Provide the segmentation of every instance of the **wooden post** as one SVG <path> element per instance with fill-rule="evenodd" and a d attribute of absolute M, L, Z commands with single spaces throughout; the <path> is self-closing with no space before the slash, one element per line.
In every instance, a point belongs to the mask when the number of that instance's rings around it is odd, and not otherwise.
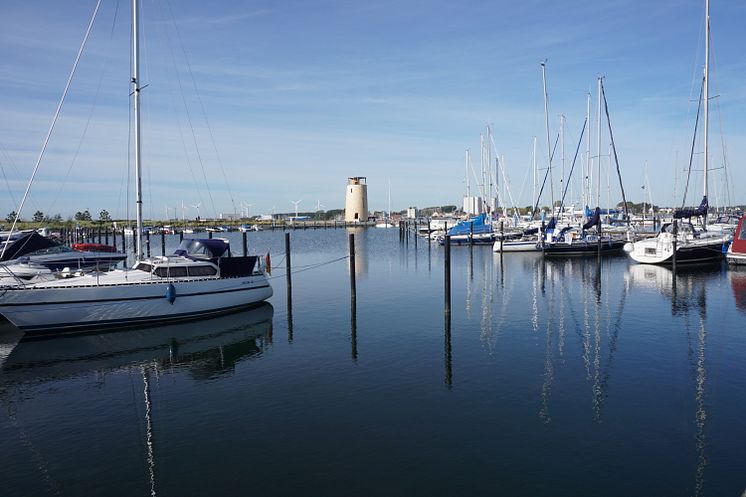
<path fill-rule="evenodd" d="M 103 242 L 107 245 L 109 245 L 109 230 L 107 227 L 104 231 L 105 238 L 105 242 Z"/>
<path fill-rule="evenodd" d="M 431 221 L 432 220 L 428 219 L 428 227 L 427 234 L 428 246 L 431 242 L 431 236 L 430 238 L 431 230 Z"/>
<path fill-rule="evenodd" d="M 350 275 L 350 282 L 351 298 L 353 305 L 356 301 L 356 280 L 355 247 L 354 234 L 350 232 L 349 237 L 349 255 L 350 263 L 349 261 Z"/>
<path fill-rule="evenodd" d="M 115 251 L 117 251 L 117 236 L 116 229 L 114 229 L 113 231 L 112 229 L 113 246 Z M 108 244 L 108 239 L 107 242 Z"/>
<path fill-rule="evenodd" d="M 451 249 L 450 240 L 450 235 L 446 234 L 445 236 L 444 255 L 444 309 L 446 315 L 450 315 L 451 311 L 451 266 L 450 247 Z"/>
<path fill-rule="evenodd" d="M 102 242 L 102 230 L 100 225 L 98 228 L 98 243 L 101 244 Z"/>
<path fill-rule="evenodd" d="M 212 231 L 208 231 L 208 238 L 211 239 L 213 238 L 213 233 Z"/>
<path fill-rule="evenodd" d="M 165 233 L 162 229 L 161 231 L 161 250 L 162 256 L 165 256 Z"/>
<path fill-rule="evenodd" d="M 502 219 L 500 222 L 500 251 L 501 255 L 503 253 L 504 241 L 504 222 Z"/>
<path fill-rule="evenodd" d="M 469 246 L 473 245 L 473 233 L 474 225 L 472 220 L 470 223 Z"/>
<path fill-rule="evenodd" d="M 150 231 L 149 229 L 146 233 L 146 255 L 149 259 L 151 256 L 150 237 Z"/>
<path fill-rule="evenodd" d="M 245 231 L 242 232 L 243 252 L 243 256 L 247 256 L 248 247 L 247 240 L 247 232 Z"/>
<path fill-rule="evenodd" d="M 678 222 L 674 218 L 673 225 L 673 239 L 672 246 L 673 250 L 672 259 L 672 267 L 674 274 L 674 280 L 675 278 L 676 267 L 677 261 L 677 244 L 678 226 Z"/>
<path fill-rule="evenodd" d="M 179 233 L 180 244 L 182 242 L 184 237 L 184 233 L 182 229 Z"/>
<path fill-rule="evenodd" d="M 289 296 L 292 292 L 291 266 L 291 256 L 290 237 L 290 233 L 285 233 L 286 272 L 287 292 Z"/>

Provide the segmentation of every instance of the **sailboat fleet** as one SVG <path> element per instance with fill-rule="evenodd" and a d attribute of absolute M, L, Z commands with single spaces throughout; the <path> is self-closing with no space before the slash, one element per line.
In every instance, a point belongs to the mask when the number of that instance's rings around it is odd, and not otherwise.
<path fill-rule="evenodd" d="M 490 125 L 480 137 L 480 171 L 475 170 L 469 149 L 465 153 L 466 187 L 462 209 L 469 218 L 450 224 L 447 219 L 441 231 L 424 233 L 444 244 L 491 245 L 496 253 L 533 252 L 549 256 L 599 255 L 624 252 L 633 262 L 643 264 L 695 263 L 721 259 L 724 253 L 732 264 L 746 264 L 746 223 L 742 217 L 736 227 L 732 219 L 708 224 L 709 62 L 709 0 L 706 0 L 705 59 L 702 87 L 704 163 L 702 203 L 695 209 L 679 208 L 653 237 L 643 229 L 636 231 L 628 211 L 602 77 L 598 77 L 595 156 L 591 154 L 591 96 L 589 91 L 585 121 L 568 171 L 565 162 L 565 116 L 553 148 L 549 124 L 546 62 L 541 62 L 547 155 L 545 168 L 538 169 L 535 136 L 533 151 L 533 209 L 521 216 L 512 194 L 505 169 L 505 160 L 499 156 Z M 185 239 L 173 255 L 143 258 L 143 214 L 141 125 L 140 121 L 139 0 L 132 0 L 132 91 L 136 210 L 136 261 L 131 268 L 90 271 L 63 275 L 31 268 L 26 278 L 21 277 L 20 264 L 6 270 L 12 281 L 0 280 L 0 313 L 27 334 L 45 334 L 195 318 L 231 311 L 262 302 L 272 296 L 272 289 L 257 257 L 233 255 L 228 239 Z M 601 209 L 602 108 L 605 112 L 610 147 L 607 177 L 611 175 L 613 158 L 619 181 L 623 210 Z M 582 209 L 578 209 L 568 196 L 572 175 L 578 169 L 582 170 Z M 389 181 L 387 214 L 375 227 L 391 228 L 391 194 Z M 558 182 L 552 156 L 561 138 L 561 170 Z M 549 193 L 552 207 L 542 212 L 539 201 Z M 594 193 L 596 208 L 588 208 Z M 476 195 L 472 191 L 472 179 L 476 185 Z M 585 140 L 584 154 L 579 153 Z M 559 183 L 559 197 L 554 194 Z"/>

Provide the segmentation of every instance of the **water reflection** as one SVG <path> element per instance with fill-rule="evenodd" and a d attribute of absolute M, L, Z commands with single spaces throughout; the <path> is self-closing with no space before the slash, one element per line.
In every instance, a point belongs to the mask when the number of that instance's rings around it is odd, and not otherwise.
<path fill-rule="evenodd" d="M 740 311 L 746 313 L 746 270 L 742 269 L 735 269 L 731 268 L 728 272 L 736 307 Z"/>
<path fill-rule="evenodd" d="M 636 286 L 654 289 L 671 301 L 671 315 L 683 319 L 682 327 L 688 342 L 688 354 L 694 380 L 694 394 L 695 408 L 694 419 L 696 430 L 695 437 L 695 447 L 697 462 L 694 478 L 694 496 L 704 495 L 705 470 L 707 465 L 706 448 L 706 422 L 708 415 L 706 400 L 706 382 L 707 378 L 706 355 L 707 330 L 705 325 L 707 314 L 707 282 L 719 277 L 721 273 L 720 266 L 709 266 L 677 268 L 676 272 L 666 267 L 639 265 L 631 265 L 625 278 Z M 692 345 L 692 316 L 697 318 L 695 345 Z"/>
<path fill-rule="evenodd" d="M 349 255 L 349 234 L 354 234 L 355 254 L 355 272 L 356 276 L 365 276 L 368 272 L 368 258 L 367 254 L 368 250 L 368 242 L 367 237 L 370 236 L 368 229 L 360 227 L 348 227 L 346 229 L 348 242 L 347 251 Z"/>
<path fill-rule="evenodd" d="M 159 368 L 184 369 L 197 379 L 211 379 L 231 372 L 237 363 L 247 358 L 260 354 L 264 347 L 264 340 L 271 332 L 273 308 L 268 302 L 254 308 L 210 319 L 185 322 L 176 324 L 39 340 L 21 340 L 12 350 L 3 365 L 0 386 L 16 385 L 20 382 L 63 378 L 92 372 L 114 370 L 137 364 L 154 364 Z"/>

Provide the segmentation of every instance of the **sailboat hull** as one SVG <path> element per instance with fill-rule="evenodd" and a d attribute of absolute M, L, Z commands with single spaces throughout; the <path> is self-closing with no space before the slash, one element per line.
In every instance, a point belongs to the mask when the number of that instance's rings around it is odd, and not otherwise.
<path fill-rule="evenodd" d="M 673 245 L 670 240 L 659 241 L 656 237 L 626 245 L 625 250 L 630 258 L 636 262 L 644 264 L 657 264 L 668 265 L 673 264 Z M 715 239 L 692 241 L 682 243 L 676 247 L 676 264 L 699 263 L 721 260 L 723 256 L 722 248 L 724 241 L 720 237 Z"/>
<path fill-rule="evenodd" d="M 75 283 L 67 286 L 16 288 L 6 289 L 0 307 L 0 313 L 28 335 L 74 332 L 93 329 L 135 326 L 145 323 L 190 319 L 233 311 L 259 303 L 272 295 L 272 289 L 264 276 L 260 274 L 245 277 L 181 280 L 174 279 L 148 282 L 134 281 L 130 284 L 96 284 L 96 277 L 88 277 L 90 284 Z"/>

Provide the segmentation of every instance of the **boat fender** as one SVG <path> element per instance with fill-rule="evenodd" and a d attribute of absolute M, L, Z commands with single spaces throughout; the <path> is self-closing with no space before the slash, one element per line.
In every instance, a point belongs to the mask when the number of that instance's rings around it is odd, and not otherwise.
<path fill-rule="evenodd" d="M 176 298 L 176 292 L 175 288 L 172 283 L 167 286 L 166 293 L 166 299 L 170 302 L 168 303 L 173 304 Z"/>
<path fill-rule="evenodd" d="M 726 254 L 728 252 L 729 246 L 730 244 L 727 242 L 723 242 L 721 250 L 723 254 Z"/>

